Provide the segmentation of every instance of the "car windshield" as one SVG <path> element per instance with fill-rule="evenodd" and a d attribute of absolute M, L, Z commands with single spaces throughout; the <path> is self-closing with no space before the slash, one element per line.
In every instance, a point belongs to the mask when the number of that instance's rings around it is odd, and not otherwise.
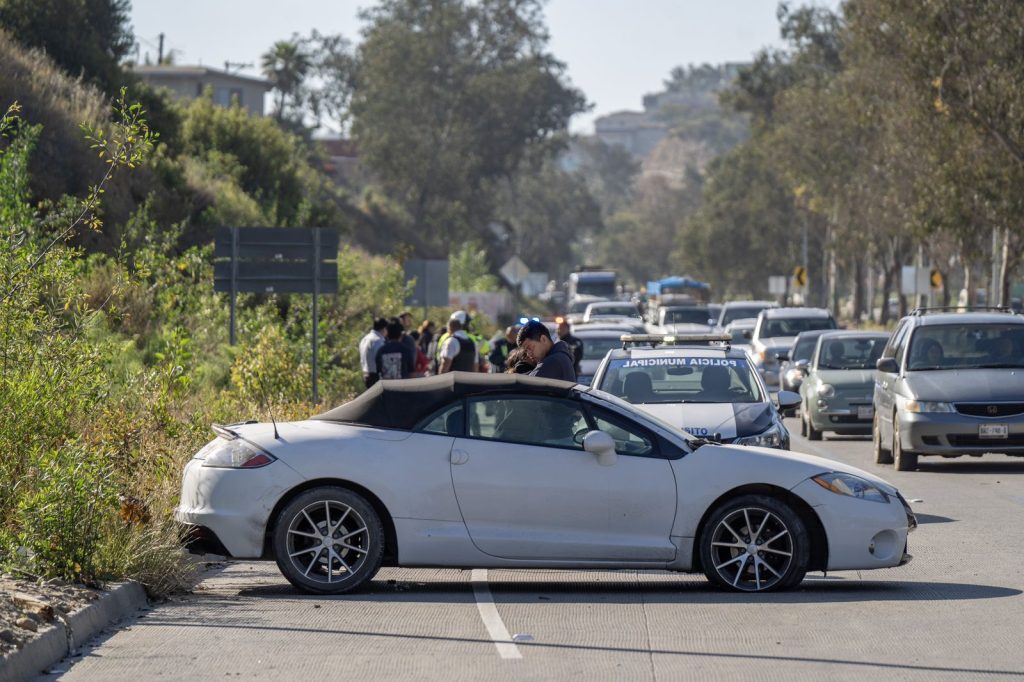
<path fill-rule="evenodd" d="M 801 335 L 797 340 L 791 353 L 791 359 L 794 363 L 800 360 L 810 360 L 818 341 L 818 335 Z"/>
<path fill-rule="evenodd" d="M 663 319 L 663 324 L 696 324 L 707 325 L 709 318 L 709 311 L 705 308 L 700 308 L 690 307 L 688 308 L 676 308 L 664 310 Z"/>
<path fill-rule="evenodd" d="M 584 347 L 583 360 L 599 360 L 604 358 L 608 351 L 622 347 L 621 334 L 605 337 L 592 337 L 588 336 L 580 337 Z"/>
<path fill-rule="evenodd" d="M 835 320 L 830 317 L 808 317 L 806 318 L 780 318 L 764 320 L 760 338 L 793 337 L 804 331 L 836 329 Z"/>
<path fill-rule="evenodd" d="M 746 358 L 706 357 L 674 355 L 670 356 L 621 359 L 611 360 L 598 388 L 633 403 L 649 404 L 666 403 L 750 403 L 763 401 L 761 391 Z"/>
<path fill-rule="evenodd" d="M 861 369 L 873 369 L 887 342 L 887 337 L 883 335 L 874 337 L 826 338 L 821 340 L 821 346 L 817 362 L 817 369 L 842 369 L 846 370 Z"/>
<path fill-rule="evenodd" d="M 919 327 L 914 333 L 910 341 L 907 369 L 911 371 L 930 370 L 996 368 L 1024 368 L 1024 325 L 1014 324 L 953 324 L 949 325 L 927 325 Z"/>
<path fill-rule="evenodd" d="M 756 318 L 762 310 L 764 310 L 769 307 L 761 304 L 754 306 L 732 306 L 726 307 L 723 311 L 720 323 L 723 327 L 734 320 L 746 318 Z"/>
<path fill-rule="evenodd" d="M 589 315 L 592 317 L 607 316 L 628 316 L 630 317 L 637 316 L 637 308 L 631 304 L 626 303 L 622 304 L 612 304 L 592 305 L 589 309 Z"/>

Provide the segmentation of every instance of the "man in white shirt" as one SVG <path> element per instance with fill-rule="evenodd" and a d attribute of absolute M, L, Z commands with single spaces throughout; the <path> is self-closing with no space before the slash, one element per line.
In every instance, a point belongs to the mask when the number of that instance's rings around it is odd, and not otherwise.
<path fill-rule="evenodd" d="M 379 378 L 378 368 L 376 366 L 377 351 L 384 345 L 385 339 L 383 331 L 388 326 L 388 321 L 384 318 L 379 318 L 374 321 L 372 329 L 359 342 L 360 363 L 364 378 L 365 387 L 369 388 L 377 382 Z"/>
<path fill-rule="evenodd" d="M 439 374 L 454 371 L 463 371 L 474 372 L 481 371 L 481 365 L 478 351 L 475 343 L 463 329 L 467 319 L 465 311 L 460 310 L 453 313 L 449 320 L 448 327 L 448 336 L 440 350 L 440 361 Z"/>

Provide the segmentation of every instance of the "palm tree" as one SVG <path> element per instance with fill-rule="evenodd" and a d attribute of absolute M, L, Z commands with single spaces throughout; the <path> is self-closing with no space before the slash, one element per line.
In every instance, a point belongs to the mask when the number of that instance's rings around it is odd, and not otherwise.
<path fill-rule="evenodd" d="M 275 115 L 279 121 L 283 120 L 285 103 L 287 97 L 295 98 L 311 66 L 310 58 L 299 42 L 283 40 L 275 43 L 261 58 L 261 65 L 264 75 L 274 83 L 274 87 L 278 93 L 278 101 Z"/>

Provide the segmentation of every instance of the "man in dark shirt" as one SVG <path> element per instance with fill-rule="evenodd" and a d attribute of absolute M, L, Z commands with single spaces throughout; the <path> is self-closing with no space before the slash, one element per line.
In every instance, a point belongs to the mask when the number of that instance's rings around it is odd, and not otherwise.
<path fill-rule="evenodd" d="M 565 342 L 569 349 L 574 359 L 574 371 L 578 376 L 582 368 L 580 364 L 584 354 L 584 342 L 580 339 L 572 335 L 569 323 L 563 318 L 558 318 L 558 322 L 557 333 L 560 340 Z"/>
<path fill-rule="evenodd" d="M 377 351 L 376 364 L 380 379 L 392 380 L 408 378 L 413 374 L 415 366 L 415 352 L 403 340 L 404 328 L 397 318 L 392 318 L 389 322 L 387 328 L 387 342 Z"/>
<path fill-rule="evenodd" d="M 574 369 L 574 360 L 567 344 L 563 341 L 553 342 L 548 329 L 543 323 L 532 319 L 520 329 L 517 339 L 517 346 L 525 350 L 537 365 L 530 375 L 540 377 L 558 379 L 576 383 L 576 373 Z"/>

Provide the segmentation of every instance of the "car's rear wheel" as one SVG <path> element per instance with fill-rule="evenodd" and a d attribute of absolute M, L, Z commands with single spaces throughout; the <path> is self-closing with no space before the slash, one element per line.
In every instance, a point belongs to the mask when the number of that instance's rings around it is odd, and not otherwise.
<path fill-rule="evenodd" d="M 805 525 L 797 513 L 783 501 L 763 495 L 745 495 L 725 502 L 715 509 L 702 529 L 699 549 L 704 572 L 711 583 L 728 589 L 747 592 L 776 590 L 794 586 L 801 582 L 807 571 L 810 553 L 810 539 Z"/>
<path fill-rule="evenodd" d="M 918 453 L 908 452 L 903 449 L 901 437 L 899 430 L 899 424 L 898 415 L 894 413 L 893 422 L 893 433 L 892 456 L 894 464 L 894 468 L 898 471 L 911 471 L 916 470 L 918 463 Z"/>
<path fill-rule="evenodd" d="M 891 464 L 893 461 L 892 451 L 883 447 L 882 442 L 882 438 L 879 415 L 876 411 L 874 416 L 872 433 L 873 435 L 873 447 L 874 461 L 879 464 Z"/>
<path fill-rule="evenodd" d="M 382 522 L 373 507 L 360 495 L 344 488 L 325 486 L 303 492 L 285 506 L 276 519 L 273 541 L 276 561 L 284 577 L 301 591 L 323 594 L 342 594 L 355 589 L 376 575 L 382 560 L 385 540 Z"/>

